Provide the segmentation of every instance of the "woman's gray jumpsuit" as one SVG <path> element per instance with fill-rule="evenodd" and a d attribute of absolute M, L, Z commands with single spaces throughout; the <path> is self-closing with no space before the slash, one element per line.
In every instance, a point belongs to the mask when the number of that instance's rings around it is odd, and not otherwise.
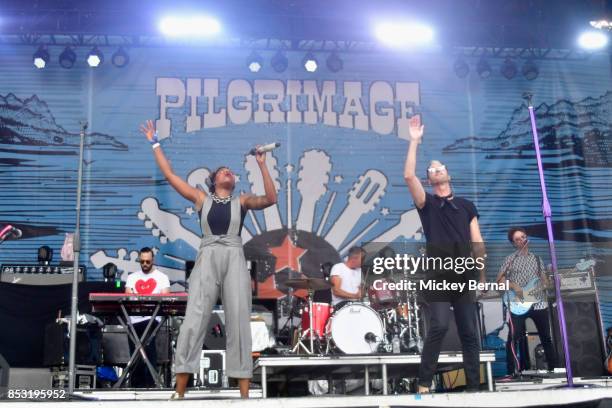
<path fill-rule="evenodd" d="M 189 293 L 185 319 L 180 329 L 175 356 L 175 373 L 199 373 L 201 352 L 207 328 L 213 309 L 220 293 L 224 310 L 227 345 L 226 358 L 226 376 L 236 378 L 252 378 L 252 353 L 250 319 L 252 303 L 251 278 L 247 268 L 240 235 L 241 217 L 240 197 L 234 197 L 231 201 L 231 217 L 227 235 L 213 235 L 207 220 L 213 201 L 208 195 L 204 201 L 201 213 L 201 226 L 203 235 L 193 270 L 189 279 Z"/>

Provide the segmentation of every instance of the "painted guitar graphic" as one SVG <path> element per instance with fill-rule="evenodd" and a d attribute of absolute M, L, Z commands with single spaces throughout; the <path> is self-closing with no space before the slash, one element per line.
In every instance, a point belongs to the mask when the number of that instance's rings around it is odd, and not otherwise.
<path fill-rule="evenodd" d="M 348 194 L 348 203 L 336 220 L 334 224 L 325 237 L 328 243 L 337 248 L 344 242 L 355 225 L 355 220 L 357 220 L 363 215 L 373 210 L 385 194 L 387 183 L 387 179 L 385 175 L 379 171 L 371 169 L 359 177 L 358 181 L 354 183 L 351 190 Z"/>
<path fill-rule="evenodd" d="M 142 201 L 141 206 L 142 211 L 138 213 L 138 218 L 145 221 L 144 223 L 146 228 L 150 229 L 153 235 L 159 238 L 161 243 L 165 243 L 168 241 L 173 242 L 178 239 L 185 241 L 192 247 L 198 249 L 200 242 L 200 238 L 182 225 L 179 217 L 173 213 L 161 209 L 157 200 L 151 197 L 148 197 Z"/>
<path fill-rule="evenodd" d="M 157 199 L 148 197 L 141 202 L 141 210 L 138 214 L 138 218 L 144 221 L 144 226 L 148 229 L 150 229 L 153 236 L 158 237 L 161 243 L 172 242 L 178 240 L 182 240 L 193 248 L 197 250 L 199 247 L 201 239 L 199 236 L 183 226 L 179 217 L 171 212 L 161 209 Z M 252 238 L 252 236 L 245 227 L 242 231 L 242 238 L 243 244 Z"/>
<path fill-rule="evenodd" d="M 540 279 L 536 277 L 531 280 L 522 288 L 523 292 L 523 297 L 522 301 L 512 289 L 508 290 L 503 296 L 504 303 L 509 306 L 511 313 L 518 315 L 523 315 L 527 313 L 534 304 L 539 302 L 539 300 L 535 298 L 534 294 L 538 291 L 540 283 Z"/>

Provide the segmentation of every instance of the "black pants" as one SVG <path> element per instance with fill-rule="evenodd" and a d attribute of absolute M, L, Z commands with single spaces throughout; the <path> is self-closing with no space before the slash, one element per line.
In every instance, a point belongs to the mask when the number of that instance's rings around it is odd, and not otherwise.
<path fill-rule="evenodd" d="M 156 386 L 153 378 L 142 357 L 139 357 L 138 361 L 131 371 L 130 380 L 131 387 L 136 388 L 150 388 Z M 145 348 L 146 355 L 153 366 L 157 368 L 157 351 L 156 349 L 155 338 L 152 338 L 149 344 Z M 150 320 L 146 320 L 133 325 L 139 338 L 141 337 L 145 329 Z M 134 352 L 135 348 L 134 343 L 130 340 L 129 344 L 130 348 L 130 354 Z M 149 333 L 153 331 L 159 323 L 154 321 Z"/>
<path fill-rule="evenodd" d="M 527 358 L 527 339 L 525 322 L 527 318 L 531 318 L 535 325 L 542 345 L 544 349 L 549 370 L 553 370 L 556 365 L 556 358 L 554 349 L 551 338 L 548 311 L 547 309 L 537 310 L 531 308 L 525 315 L 516 315 L 511 313 L 511 320 L 512 324 L 509 331 L 506 346 L 507 364 L 508 374 L 513 374 L 515 369 L 515 358 L 511 348 L 514 343 L 514 350 L 519 360 L 519 371 L 529 368 L 529 362 Z"/>
<path fill-rule="evenodd" d="M 430 319 L 429 328 L 425 340 L 419 370 L 419 386 L 430 387 L 436 370 L 443 339 L 448 329 L 450 315 L 454 312 L 458 333 L 461 341 L 463 354 L 463 362 L 466 378 L 467 390 L 478 390 L 480 383 L 480 364 L 479 360 L 480 342 L 478 333 L 477 310 L 477 303 L 463 300 L 455 300 L 447 302 L 430 302 L 428 306 L 430 313 Z M 453 310 L 449 309 L 452 305 Z"/>

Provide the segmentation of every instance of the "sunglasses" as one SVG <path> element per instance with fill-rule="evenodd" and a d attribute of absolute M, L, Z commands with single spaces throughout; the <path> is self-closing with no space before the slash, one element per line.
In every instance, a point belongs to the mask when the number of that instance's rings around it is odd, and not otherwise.
<path fill-rule="evenodd" d="M 427 169 L 428 173 L 432 174 L 436 173 L 440 173 L 446 170 L 446 166 L 444 165 L 443 165 L 436 167 L 431 167 Z"/>

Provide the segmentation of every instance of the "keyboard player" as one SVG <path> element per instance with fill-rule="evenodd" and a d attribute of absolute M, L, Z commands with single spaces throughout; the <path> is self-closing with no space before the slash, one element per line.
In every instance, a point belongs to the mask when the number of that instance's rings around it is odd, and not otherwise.
<path fill-rule="evenodd" d="M 139 260 L 141 271 L 135 272 L 128 275 L 126 283 L 126 293 L 131 294 L 147 295 L 156 294 L 170 294 L 170 283 L 167 276 L 154 267 L 154 254 L 150 248 L 144 246 L 139 253 Z M 137 364 L 134 366 L 131 377 L 131 386 L 135 388 L 147 388 L 154 387 L 155 383 L 143 360 L 139 359 Z M 151 317 L 143 316 L 132 316 L 131 321 L 139 337 L 141 337 Z M 145 349 L 147 356 L 155 367 L 157 360 L 157 356 L 154 337 Z M 130 340 L 130 354 L 134 352 L 135 346 Z M 151 329 L 155 329 L 155 322 Z"/>

